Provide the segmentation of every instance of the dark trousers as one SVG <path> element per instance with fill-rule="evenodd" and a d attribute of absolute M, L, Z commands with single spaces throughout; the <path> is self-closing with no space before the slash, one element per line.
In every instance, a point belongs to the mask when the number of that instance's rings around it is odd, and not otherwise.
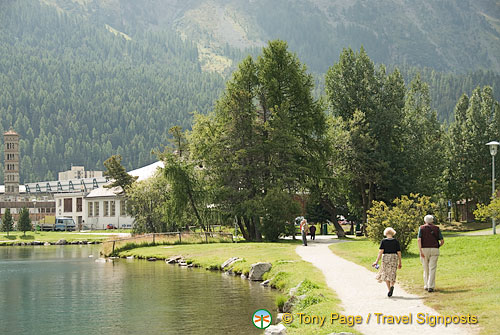
<path fill-rule="evenodd" d="M 311 238 L 311 240 L 315 240 L 315 232 L 310 232 Z"/>
<path fill-rule="evenodd" d="M 307 246 L 307 235 L 305 231 L 303 231 L 301 232 L 302 236 L 303 245 L 306 246 Z"/>

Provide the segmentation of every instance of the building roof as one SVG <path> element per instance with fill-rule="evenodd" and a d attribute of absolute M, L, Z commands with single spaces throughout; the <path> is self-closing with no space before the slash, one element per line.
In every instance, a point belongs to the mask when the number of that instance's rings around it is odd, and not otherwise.
<path fill-rule="evenodd" d="M 109 197 L 115 197 L 123 192 L 122 188 L 119 186 L 110 188 L 101 187 L 97 188 L 91 191 L 86 197 L 87 198 Z"/>
<path fill-rule="evenodd" d="M 4 135 L 15 135 L 19 136 L 20 135 L 13 130 L 11 129 L 6 132 L 4 132 Z"/>
<path fill-rule="evenodd" d="M 161 161 L 157 161 L 157 162 L 151 164 L 132 171 L 128 172 L 130 175 L 138 177 L 138 181 L 144 180 L 149 178 L 152 177 L 157 170 L 159 168 L 163 168 L 165 164 Z"/>
<path fill-rule="evenodd" d="M 44 193 L 73 192 L 94 189 L 94 190 L 101 189 L 108 181 L 106 177 L 97 177 L 93 178 L 87 178 L 66 180 L 48 181 L 29 183 L 19 185 L 19 193 L 33 193 L 40 192 Z M 145 180 L 153 176 L 157 169 L 165 167 L 163 161 L 159 161 L 129 172 L 130 175 L 138 177 L 137 181 Z M 5 186 L 0 184 L 0 194 L 5 194 Z M 107 192 L 103 192 L 101 196 L 114 196 L 112 195 L 103 195 Z"/>

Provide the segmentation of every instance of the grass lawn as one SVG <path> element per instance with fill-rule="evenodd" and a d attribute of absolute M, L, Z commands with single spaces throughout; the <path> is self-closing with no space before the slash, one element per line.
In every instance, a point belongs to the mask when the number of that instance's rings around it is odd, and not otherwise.
<path fill-rule="evenodd" d="M 498 314 L 500 310 L 500 236 L 475 236 L 445 237 L 445 244 L 440 250 L 436 280 L 436 293 L 427 293 L 423 289 L 422 269 L 418 253 L 417 241 L 413 240 L 409 253 L 403 256 L 403 268 L 398 271 L 398 282 L 404 286 L 409 292 L 422 296 L 426 304 L 434 308 L 443 315 L 458 314 L 465 314 L 477 315 L 482 334 L 492 334 L 498 331 Z M 348 243 L 333 244 L 330 248 L 336 254 L 375 271 L 370 265 L 376 260 L 378 245 L 364 239 L 359 239 Z"/>
<path fill-rule="evenodd" d="M 454 222 L 450 223 L 446 222 L 444 223 L 439 225 L 440 229 L 445 232 L 448 231 L 459 232 L 474 231 L 489 228 L 491 228 L 491 222 Z"/>
<path fill-rule="evenodd" d="M 84 240 L 89 241 L 102 241 L 111 237 L 108 235 L 99 235 L 98 233 L 92 234 L 80 234 L 73 232 L 31 232 L 27 232 L 25 237 L 23 232 L 14 231 L 9 233 L 9 237 L 5 232 L 0 232 L 0 244 L 11 244 L 17 242 L 30 242 L 34 241 L 51 242 L 56 242 L 61 239 L 64 239 L 69 242 L 74 241 L 80 241 Z"/>
<path fill-rule="evenodd" d="M 329 316 L 332 312 L 340 312 L 339 301 L 334 292 L 328 288 L 323 275 L 319 270 L 309 263 L 304 261 L 294 252 L 300 242 L 286 241 L 278 243 L 221 243 L 180 245 L 145 247 L 120 252 L 120 256 L 126 256 L 166 258 L 177 255 L 183 255 L 185 259 L 205 268 L 210 269 L 217 268 L 230 257 L 239 257 L 244 260 L 235 263 L 234 270 L 247 274 L 251 268 L 251 264 L 259 262 L 270 262 L 273 266 L 270 272 L 266 273 L 264 279 L 271 279 L 271 283 L 286 296 L 291 288 L 296 287 L 300 282 L 307 279 L 307 285 L 303 285 L 301 290 L 298 294 L 304 294 L 308 296 L 295 308 L 294 313 L 301 312 L 311 315 Z M 324 326 L 299 324 L 294 317 L 294 322 L 287 326 L 287 334 L 329 334 L 333 332 L 348 332 L 357 333 L 355 330 L 346 326 L 332 325 L 326 322 Z"/>

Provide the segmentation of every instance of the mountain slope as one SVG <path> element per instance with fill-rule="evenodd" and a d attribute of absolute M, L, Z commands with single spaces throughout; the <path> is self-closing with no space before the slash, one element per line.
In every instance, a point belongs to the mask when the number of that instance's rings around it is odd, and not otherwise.
<path fill-rule="evenodd" d="M 500 71 L 500 2 L 489 0 L 434 1 L 382 0 L 378 1 L 356 0 L 172 0 L 165 1 L 155 0 L 138 2 L 133 0 L 43 0 L 65 10 L 91 16 L 116 28 L 133 33 L 139 30 L 173 28 L 183 36 L 219 55 L 225 44 L 241 49 L 259 47 L 269 40 L 278 38 L 288 41 L 290 45 L 314 72 L 324 72 L 338 57 L 342 48 L 350 46 L 356 49 L 363 45 L 375 62 L 391 65 L 402 64 L 463 73 L 480 69 Z"/>

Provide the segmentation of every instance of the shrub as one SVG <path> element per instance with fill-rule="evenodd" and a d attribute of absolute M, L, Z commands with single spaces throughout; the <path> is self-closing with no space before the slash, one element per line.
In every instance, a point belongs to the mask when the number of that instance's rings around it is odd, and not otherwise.
<path fill-rule="evenodd" d="M 300 295 L 305 294 L 313 290 L 314 289 L 318 289 L 319 287 L 318 285 L 312 282 L 308 279 L 305 279 L 301 284 L 297 291 L 297 295 Z"/>
<path fill-rule="evenodd" d="M 383 232 L 385 228 L 390 227 L 394 228 L 397 233 L 396 237 L 400 243 L 402 252 L 407 250 L 413 238 L 417 236 L 419 226 L 424 223 L 423 219 L 426 214 L 433 214 L 437 208 L 436 204 L 432 203 L 429 196 L 420 196 L 417 194 L 410 194 L 410 196 L 403 196 L 394 200 L 391 207 L 381 201 L 374 201 L 371 208 L 368 212 L 367 228 L 366 230 L 369 239 L 376 243 L 380 242 L 384 237 Z"/>
<path fill-rule="evenodd" d="M 298 202 L 292 199 L 290 195 L 276 188 L 269 190 L 264 199 L 263 203 L 265 212 L 261 229 L 267 241 L 277 241 L 280 235 L 285 234 L 290 234 L 291 226 L 290 222 L 293 223 L 293 219 L 300 213 L 300 206 Z"/>
<path fill-rule="evenodd" d="M 282 313 L 285 302 L 289 299 L 286 296 L 282 295 L 278 295 L 275 300 L 275 303 L 278 308 L 278 309 Z"/>
<path fill-rule="evenodd" d="M 311 306 L 319 303 L 325 300 L 323 296 L 319 295 L 309 295 L 306 297 L 297 304 L 297 308 L 300 312 L 301 311 Z"/>

